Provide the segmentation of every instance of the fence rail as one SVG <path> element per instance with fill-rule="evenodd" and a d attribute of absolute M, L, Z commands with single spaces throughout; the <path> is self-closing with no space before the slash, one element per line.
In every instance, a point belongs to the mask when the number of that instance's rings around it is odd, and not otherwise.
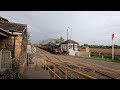
<path fill-rule="evenodd" d="M 56 68 L 59 66 L 65 69 L 65 72 L 64 79 L 68 79 L 68 71 L 71 71 L 86 78 L 91 79 L 97 79 L 89 75 L 83 73 L 75 70 L 63 65 L 56 62 L 54 62 L 50 60 L 41 59 L 41 66 L 46 70 L 48 70 L 48 74 L 49 76 L 51 71 L 52 72 L 55 80 L 57 76 L 59 79 L 63 79 L 56 73 Z M 53 69 L 53 71 L 50 67 L 52 64 Z"/>
<path fill-rule="evenodd" d="M 91 52 L 91 56 L 95 56 L 102 57 L 103 56 L 107 58 L 112 58 L 112 54 L 103 53 L 97 52 Z M 120 59 L 120 55 L 114 55 L 115 59 Z"/>

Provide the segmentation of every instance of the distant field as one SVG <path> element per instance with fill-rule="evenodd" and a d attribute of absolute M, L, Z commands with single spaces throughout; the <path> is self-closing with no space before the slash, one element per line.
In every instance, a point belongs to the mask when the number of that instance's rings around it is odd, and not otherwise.
<path fill-rule="evenodd" d="M 93 52 L 100 53 L 98 52 L 106 54 L 111 54 L 112 53 L 112 49 L 106 49 L 94 48 L 90 48 L 90 52 Z M 115 51 L 115 55 L 120 55 L 120 49 L 114 49 Z M 85 51 L 85 49 L 83 49 L 79 48 L 80 51 Z"/>

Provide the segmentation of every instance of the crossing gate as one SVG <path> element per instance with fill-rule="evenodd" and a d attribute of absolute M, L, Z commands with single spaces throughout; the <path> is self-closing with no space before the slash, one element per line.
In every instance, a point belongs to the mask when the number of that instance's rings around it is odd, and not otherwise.
<path fill-rule="evenodd" d="M 10 67 L 12 62 L 11 55 L 11 51 L 5 48 L 1 50 L 0 53 L 0 69 L 5 69 Z"/>

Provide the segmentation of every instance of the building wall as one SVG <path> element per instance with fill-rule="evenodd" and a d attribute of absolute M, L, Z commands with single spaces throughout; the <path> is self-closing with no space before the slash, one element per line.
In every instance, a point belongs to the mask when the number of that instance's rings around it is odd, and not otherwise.
<path fill-rule="evenodd" d="M 22 35 L 21 49 L 21 59 L 20 57 L 21 61 L 20 68 L 20 72 L 21 74 L 24 73 L 25 70 L 27 65 L 27 35 L 25 31 Z"/>
<path fill-rule="evenodd" d="M 69 44 L 61 44 L 61 49 L 64 49 L 66 52 L 68 47 L 67 45 Z"/>
<path fill-rule="evenodd" d="M 75 56 L 76 51 L 78 51 L 78 47 L 77 44 L 74 44 L 70 43 L 68 44 L 61 44 L 61 49 L 65 49 L 63 50 L 68 51 L 69 55 Z M 73 49 L 73 47 L 74 47 L 74 48 Z"/>
<path fill-rule="evenodd" d="M 69 49 L 70 50 L 71 49 L 75 51 L 78 51 L 78 47 L 77 44 L 74 44 L 74 48 L 76 49 L 73 49 L 73 44 L 61 44 L 61 48 L 67 51 Z"/>
<path fill-rule="evenodd" d="M 9 38 L 0 38 L 0 50 L 3 48 L 9 48 L 7 49 L 12 50 L 12 37 L 7 37 Z"/>
<path fill-rule="evenodd" d="M 73 44 L 75 45 L 75 51 L 78 51 L 78 45 L 77 44 Z"/>
<path fill-rule="evenodd" d="M 21 54 L 21 50 L 22 40 L 22 35 L 19 35 L 15 37 L 15 56 L 16 60 L 20 59 Z"/>
<path fill-rule="evenodd" d="M 17 61 L 19 63 L 21 59 L 20 60 L 20 56 L 22 59 L 21 52 L 21 47 L 22 39 L 22 35 L 19 35 L 15 37 L 15 53 L 14 51 L 15 57 L 15 61 Z M 6 48 L 12 52 L 10 53 L 12 53 L 14 41 L 13 42 L 14 38 L 13 40 L 12 36 L 8 37 L 10 38 L 4 38 L 0 39 L 0 51 L 2 48 Z M 11 57 L 12 57 L 12 56 L 11 55 Z"/>
<path fill-rule="evenodd" d="M 27 57 L 27 38 L 26 37 L 28 36 L 21 34 L 17 34 L 19 35 L 15 37 L 15 53 L 14 51 L 15 56 L 15 60 L 20 66 L 20 73 L 23 73 L 26 67 Z M 8 37 L 10 38 L 0 38 L 0 52 L 2 48 L 8 48 L 12 53 L 13 47 L 13 43 L 14 45 L 12 36 Z M 1 61 L 0 63 L 1 65 Z"/>
<path fill-rule="evenodd" d="M 15 44 L 15 60 L 19 63 L 20 67 L 20 71 L 21 75 L 25 70 L 27 65 L 27 35 L 26 30 L 22 33 L 16 33 L 18 36 L 14 39 L 16 39 Z"/>
<path fill-rule="evenodd" d="M 0 70 L 4 69 L 2 67 L 1 69 L 2 59 L 2 49 L 7 48 L 11 53 L 12 51 L 12 38 L 10 37 L 7 38 L 3 37 L 1 38 L 0 39 Z M 7 63 L 11 64 L 11 59 L 6 61 L 9 61 Z M 11 57 L 10 56 L 10 58 L 11 58 Z"/>

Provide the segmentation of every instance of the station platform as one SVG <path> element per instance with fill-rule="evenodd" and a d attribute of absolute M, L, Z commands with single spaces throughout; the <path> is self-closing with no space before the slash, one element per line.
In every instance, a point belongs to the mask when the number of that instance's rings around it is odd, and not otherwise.
<path fill-rule="evenodd" d="M 48 75 L 47 71 L 45 71 L 45 70 L 41 68 L 37 69 L 32 69 L 28 68 L 28 69 L 23 75 L 23 79 L 51 79 Z"/>
<path fill-rule="evenodd" d="M 29 64 L 29 66 L 27 66 L 27 68 L 25 72 L 23 73 L 22 78 L 23 79 L 52 79 L 49 75 L 48 77 L 48 72 L 41 67 L 40 66 L 40 65 L 36 63 L 36 60 L 38 59 L 31 60 L 33 61 L 33 64 Z"/>

